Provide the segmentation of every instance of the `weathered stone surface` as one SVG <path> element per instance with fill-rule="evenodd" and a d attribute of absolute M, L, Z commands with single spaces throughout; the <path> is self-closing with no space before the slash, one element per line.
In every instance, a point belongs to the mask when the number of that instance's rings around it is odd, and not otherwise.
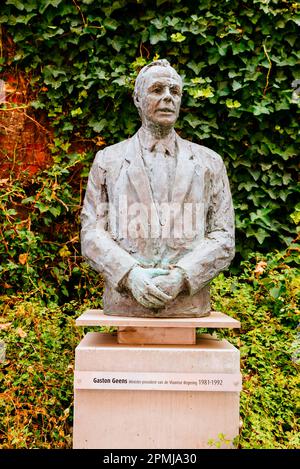
<path fill-rule="evenodd" d="M 234 216 L 229 185 L 224 163 L 219 155 L 210 149 L 180 138 L 173 129 L 179 114 L 182 91 L 182 79 L 166 60 L 159 60 L 142 69 L 136 80 L 134 100 L 142 121 L 142 126 L 132 138 L 106 148 L 97 154 L 90 172 L 82 214 L 82 252 L 94 269 L 103 274 L 106 284 L 104 295 L 104 313 L 110 315 L 152 317 L 200 317 L 210 314 L 209 281 L 229 265 L 234 255 Z"/>

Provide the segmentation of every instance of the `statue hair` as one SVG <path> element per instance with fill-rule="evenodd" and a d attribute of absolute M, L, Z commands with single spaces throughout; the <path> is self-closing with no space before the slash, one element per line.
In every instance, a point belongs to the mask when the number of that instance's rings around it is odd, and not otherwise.
<path fill-rule="evenodd" d="M 156 66 L 168 68 L 172 70 L 172 72 L 180 82 L 182 87 L 182 78 L 166 59 L 159 59 L 143 67 L 140 71 L 136 79 L 135 84 L 134 93 L 134 97 L 135 97 L 139 96 L 143 87 L 144 83 L 145 76 L 149 69 Z"/>

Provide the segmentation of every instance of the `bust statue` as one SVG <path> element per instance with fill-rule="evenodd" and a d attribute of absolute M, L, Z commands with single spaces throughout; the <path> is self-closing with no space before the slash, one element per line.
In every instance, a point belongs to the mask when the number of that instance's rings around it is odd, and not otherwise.
<path fill-rule="evenodd" d="M 210 314 L 209 282 L 222 270 L 228 267 L 234 255 L 234 215 L 230 190 L 225 167 L 221 157 L 210 149 L 183 139 L 175 132 L 174 127 L 179 114 L 182 94 L 182 79 L 167 60 L 157 60 L 146 66 L 139 73 L 135 83 L 134 98 L 142 123 L 138 132 L 129 139 L 107 147 L 97 153 L 90 172 L 81 217 L 82 225 L 81 238 L 83 255 L 94 269 L 103 275 L 105 282 L 103 300 L 104 314 L 123 316 L 152 317 L 202 317 Z"/>

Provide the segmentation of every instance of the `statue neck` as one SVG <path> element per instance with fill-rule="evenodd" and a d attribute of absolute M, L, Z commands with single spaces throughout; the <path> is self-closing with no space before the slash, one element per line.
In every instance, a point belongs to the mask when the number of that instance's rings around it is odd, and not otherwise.
<path fill-rule="evenodd" d="M 154 138 L 158 140 L 167 138 L 172 135 L 174 131 L 173 126 L 160 126 L 153 124 L 149 122 L 144 122 L 141 128 L 147 133 L 148 133 Z"/>

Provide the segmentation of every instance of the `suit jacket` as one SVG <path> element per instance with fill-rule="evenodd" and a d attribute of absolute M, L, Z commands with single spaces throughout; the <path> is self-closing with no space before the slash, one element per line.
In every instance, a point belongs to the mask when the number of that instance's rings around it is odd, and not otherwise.
<path fill-rule="evenodd" d="M 234 215 L 230 190 L 225 167 L 221 157 L 214 151 L 181 138 L 176 133 L 177 164 L 170 211 L 167 222 L 162 216 L 154 202 L 150 185 L 141 154 L 141 147 L 136 133 L 132 138 L 108 147 L 97 153 L 90 172 L 81 217 L 82 225 L 81 238 L 83 255 L 94 269 L 103 274 L 106 287 L 104 293 L 104 312 L 110 314 L 168 317 L 185 316 L 202 316 L 210 311 L 209 281 L 222 270 L 228 267 L 234 255 Z M 136 301 L 124 286 L 124 280 L 129 272 L 136 265 L 147 267 L 158 267 L 172 264 L 184 270 L 187 288 L 163 309 L 152 311 L 145 308 Z M 179 229 L 184 206 L 195 222 L 196 229 Z"/>

